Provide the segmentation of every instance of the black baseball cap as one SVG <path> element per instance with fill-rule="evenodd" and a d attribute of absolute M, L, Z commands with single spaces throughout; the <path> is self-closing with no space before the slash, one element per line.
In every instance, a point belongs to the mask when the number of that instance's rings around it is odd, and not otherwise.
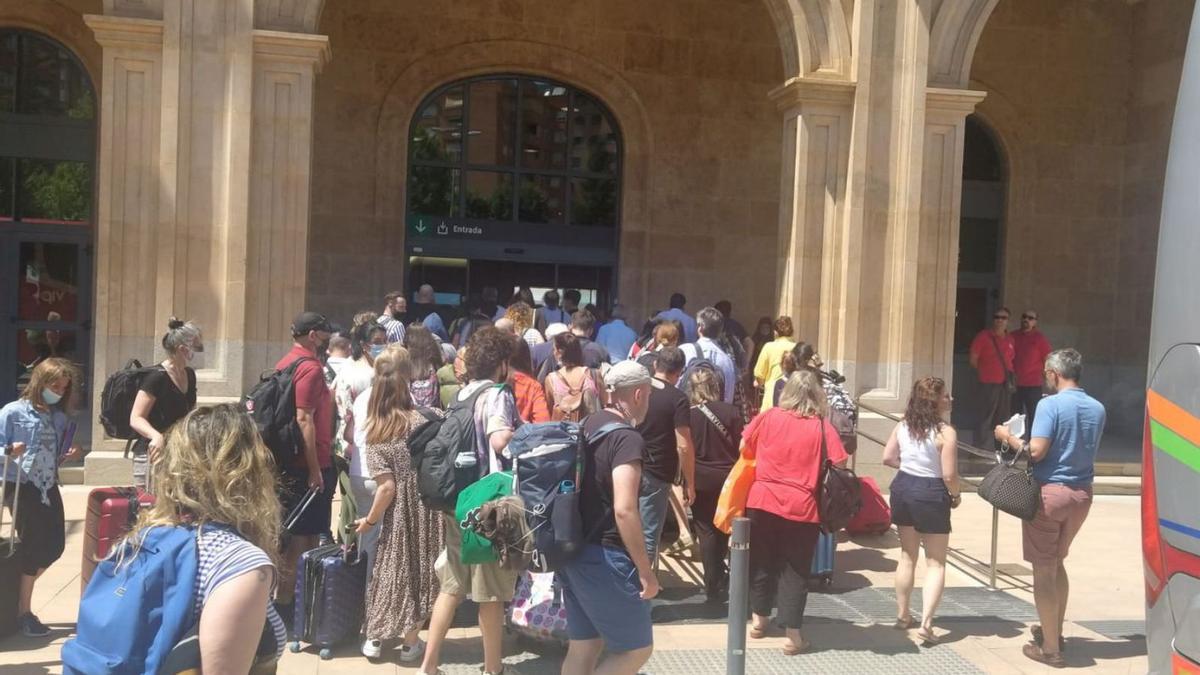
<path fill-rule="evenodd" d="M 292 324 L 292 332 L 293 336 L 298 336 L 305 335 L 314 330 L 324 332 L 333 332 L 333 328 L 328 320 L 325 316 L 315 312 L 306 311 L 296 316 Z"/>

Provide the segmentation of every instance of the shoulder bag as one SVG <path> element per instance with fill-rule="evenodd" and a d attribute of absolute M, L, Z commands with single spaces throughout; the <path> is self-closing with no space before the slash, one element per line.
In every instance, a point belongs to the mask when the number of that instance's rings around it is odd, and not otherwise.
<path fill-rule="evenodd" d="M 843 528 L 856 516 L 862 505 L 861 483 L 853 470 L 837 466 L 828 458 L 825 431 L 825 419 L 819 416 L 820 452 L 820 467 L 818 475 L 817 494 L 818 510 L 821 528 L 825 533 L 833 533 Z"/>
<path fill-rule="evenodd" d="M 994 333 L 989 331 L 988 334 L 991 340 L 1005 375 L 1005 386 L 1008 393 L 1013 395 L 1017 390 L 1017 386 L 1015 373 L 1011 370 L 1008 367 L 998 341 Z"/>
<path fill-rule="evenodd" d="M 1032 462 L 1028 460 L 1024 469 L 1015 465 L 1022 453 L 1027 452 L 1023 449 L 1018 451 L 1011 460 L 1006 461 L 1002 456 L 998 456 L 998 463 L 984 477 L 978 487 L 978 495 L 999 510 L 1027 521 L 1033 519 L 1041 506 L 1041 487 L 1032 479 Z"/>

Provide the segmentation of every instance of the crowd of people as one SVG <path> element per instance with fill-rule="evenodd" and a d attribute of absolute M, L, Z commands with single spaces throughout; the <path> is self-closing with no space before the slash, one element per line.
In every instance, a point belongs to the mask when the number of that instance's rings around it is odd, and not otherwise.
<path fill-rule="evenodd" d="M 636 331 L 619 304 L 603 318 L 574 291 L 545 293 L 540 304 L 523 288 L 503 307 L 489 288 L 455 317 L 436 304 L 432 287 L 422 285 L 411 304 L 399 291 L 384 297 L 383 312 L 361 311 L 344 330 L 317 312 L 302 312 L 291 324 L 292 346 L 275 368 L 294 368 L 294 404 L 303 442 L 294 463 L 276 467 L 241 407 L 226 405 L 196 408 L 196 377 L 188 362 L 204 348 L 200 327 L 171 318 L 161 343 L 168 358 L 142 383 L 129 422 L 143 439 L 135 445 L 135 475 L 159 500 L 138 522 L 132 541 L 152 526 L 200 526 L 202 561 L 197 596 L 200 659 L 239 668 L 279 655 L 292 608 L 299 556 L 333 535 L 335 486 L 344 485 L 340 536 L 354 536 L 369 565 L 361 652 L 373 660 L 397 644 L 399 661 L 436 674 L 455 610 L 465 597 L 477 603 L 485 673 L 502 673 L 504 611 L 515 592 L 518 572 L 497 563 L 466 564 L 459 521 L 427 507 L 420 497 L 407 439 L 431 409 L 471 405 L 480 478 L 513 467 L 507 446 L 521 425 L 558 420 L 581 423 L 583 436 L 610 429 L 584 450 L 580 502 L 586 547 L 559 572 L 570 638 L 564 673 L 636 673 L 652 654 L 653 634 L 648 601 L 660 591 L 654 565 L 668 520 L 694 521 L 708 602 L 728 599 L 727 535 L 712 525 L 723 484 L 740 457 L 754 457 L 757 471 L 749 495 L 752 639 L 783 628 L 785 654 L 800 654 L 810 646 L 802 632 L 809 572 L 820 531 L 817 491 L 823 458 L 843 466 L 849 454 L 833 418 L 858 419 L 854 400 L 811 343 L 798 340 L 790 317 L 762 318 L 751 333 L 733 318 L 727 300 L 689 314 L 682 293 Z M 1091 505 L 1092 466 L 1104 423 L 1103 407 L 1080 390 L 1081 358 L 1074 350 L 1047 351 L 1038 370 L 1053 396 L 1020 395 L 1037 410 L 1024 440 L 993 424 L 996 440 L 1029 453 L 1046 507 L 1024 526 L 1025 557 L 1033 563 L 1039 624 L 1024 654 L 1049 665 L 1061 665 L 1061 631 L 1068 590 L 1063 560 Z M 889 494 L 902 552 L 896 575 L 897 625 L 932 643 L 953 510 L 961 500 L 949 388 L 940 378 L 924 377 L 914 382 L 904 418 L 885 444 L 884 463 L 899 470 Z M 0 410 L 0 443 L 14 460 L 4 479 L 20 491 L 21 627 L 26 636 L 47 634 L 29 605 L 35 580 L 63 551 L 63 506 L 55 481 L 58 463 L 77 454 L 67 424 L 82 384 L 79 372 L 66 360 L 50 358 L 37 366 L 21 398 Z M 909 608 L 920 547 L 928 561 L 919 626 Z M 1012 337 L 1000 335 L 1006 311 L 997 311 L 994 355 L 1003 375 L 1013 367 L 1004 352 Z M 994 380 L 987 349 L 972 349 L 972 363 Z M 281 514 L 300 513 L 281 538 Z M 1029 387 L 1031 366 L 1023 365 L 1017 385 Z M 296 508 L 311 490 L 317 495 L 305 508 Z M 258 634 L 278 638 L 264 650 Z"/>

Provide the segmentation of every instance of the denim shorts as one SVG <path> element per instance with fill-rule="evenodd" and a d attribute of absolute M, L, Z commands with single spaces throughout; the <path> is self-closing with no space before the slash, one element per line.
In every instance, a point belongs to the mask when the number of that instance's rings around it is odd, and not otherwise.
<path fill-rule="evenodd" d="M 650 604 L 639 596 L 642 589 L 634 563 L 623 549 L 590 544 L 558 574 L 562 583 L 568 623 L 568 635 L 571 640 L 586 640 L 603 639 L 608 652 L 626 652 L 650 646 L 653 642 Z"/>
<path fill-rule="evenodd" d="M 950 505 L 950 497 L 944 482 L 941 478 L 915 476 L 901 471 L 896 474 L 890 487 L 890 503 L 892 511 L 892 522 L 898 526 L 911 526 L 918 532 L 924 534 L 947 534 L 951 532 Z"/>

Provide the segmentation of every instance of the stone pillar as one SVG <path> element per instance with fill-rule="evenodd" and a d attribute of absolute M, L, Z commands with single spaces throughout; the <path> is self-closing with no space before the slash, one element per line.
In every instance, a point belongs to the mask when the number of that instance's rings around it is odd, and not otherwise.
<path fill-rule="evenodd" d="M 833 80 L 794 78 L 769 95 L 784 113 L 783 172 L 781 191 L 780 238 L 777 250 L 780 290 L 777 314 L 791 316 L 800 339 L 815 339 L 823 323 L 822 310 L 827 289 L 823 287 L 823 271 L 827 260 L 833 265 L 843 250 L 843 243 L 837 235 L 837 224 L 843 215 L 854 93 L 854 83 Z"/>
<path fill-rule="evenodd" d="M 179 0 L 136 7 L 143 18 L 86 16 L 104 51 L 100 133 L 96 357 L 93 381 L 98 383 L 130 357 L 151 363 L 164 357 L 156 345 L 169 315 L 194 320 L 202 326 L 206 351 L 195 360 L 200 401 L 234 400 L 256 376 L 287 348 L 289 323 L 304 303 L 314 77 L 330 53 L 325 36 L 255 29 L 255 3 L 238 0 Z M 88 460 L 89 483 L 104 455 Z M 112 451 L 121 445 L 107 440 L 102 447 Z M 103 438 L 98 425 L 93 438 Z M 111 11 L 125 11 L 118 2 Z"/>

